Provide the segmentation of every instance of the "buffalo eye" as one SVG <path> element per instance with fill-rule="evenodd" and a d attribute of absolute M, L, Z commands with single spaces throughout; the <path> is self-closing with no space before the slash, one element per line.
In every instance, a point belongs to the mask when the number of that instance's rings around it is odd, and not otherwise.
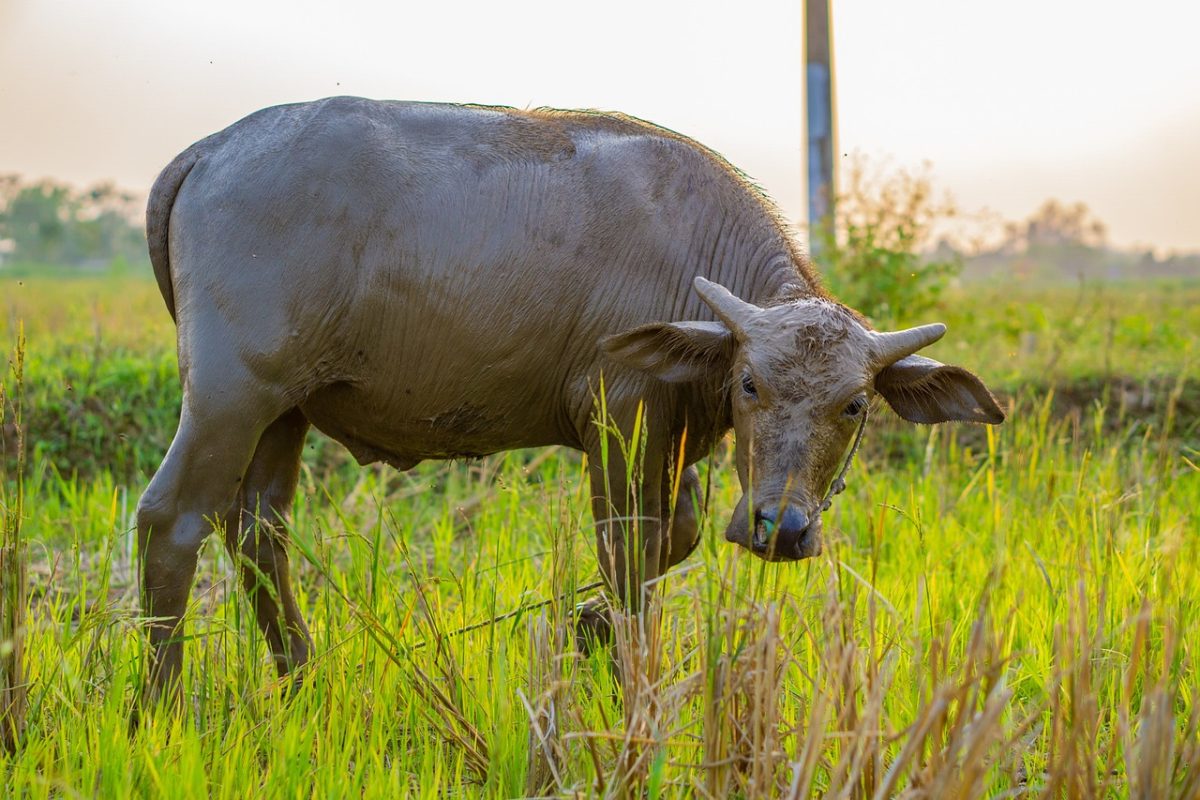
<path fill-rule="evenodd" d="M 757 398 L 757 390 L 753 380 L 749 374 L 745 373 L 742 377 L 742 390 L 748 397 Z"/>
<path fill-rule="evenodd" d="M 860 395 L 855 397 L 848 403 L 843 412 L 846 417 L 853 418 L 859 417 L 866 409 L 868 405 L 867 397 Z"/>

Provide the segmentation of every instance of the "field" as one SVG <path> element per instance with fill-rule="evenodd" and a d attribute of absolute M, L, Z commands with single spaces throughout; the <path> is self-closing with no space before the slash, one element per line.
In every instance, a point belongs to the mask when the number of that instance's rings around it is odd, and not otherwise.
<path fill-rule="evenodd" d="M 203 555 L 189 615 L 184 713 L 129 721 L 145 658 L 138 617 L 133 522 L 135 502 L 173 434 L 178 411 L 172 328 L 152 281 L 141 277 L 19 278 L 0 274 L 0 346 L 13 348 L 22 321 L 27 344 L 24 387 L 28 461 L 22 531 L 28 565 L 24 643 L 29 712 L 20 747 L 0 760 L 7 797 L 561 797 L 1200 797 L 1200 284 L 1048 288 L 957 287 L 936 314 L 951 330 L 929 355 L 976 370 L 1002 399 L 1010 420 L 998 428 L 906 426 L 878 407 L 845 492 L 827 515 L 825 555 L 808 562 L 770 566 L 722 540 L 721 531 L 739 492 L 726 443 L 701 468 L 709 493 L 701 548 L 663 582 L 657 606 L 617 627 L 618 671 L 604 650 L 581 657 L 573 641 L 572 610 L 596 575 L 582 459 L 570 451 L 522 451 L 464 463 L 426 463 L 409 472 L 353 466 L 337 446 L 312 433 L 292 520 L 294 574 L 318 652 L 302 687 L 281 687 L 227 557 L 214 536 Z M 9 428 L 3 458 L 10 478 L 15 431 Z"/>

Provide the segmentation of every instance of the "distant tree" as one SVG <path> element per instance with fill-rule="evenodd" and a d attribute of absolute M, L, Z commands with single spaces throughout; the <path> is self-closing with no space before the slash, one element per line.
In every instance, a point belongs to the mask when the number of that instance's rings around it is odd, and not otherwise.
<path fill-rule="evenodd" d="M 935 304 L 948 283 L 962 268 L 962 258 L 947 240 L 934 241 L 941 227 L 958 213 L 952 200 L 935 194 L 928 164 L 918 172 L 871 169 L 860 155 L 850 161 L 843 180 L 844 190 L 836 199 L 833 229 L 814 230 L 811 234 L 820 244 L 821 271 L 834 295 L 884 326 L 913 321 Z"/>
<path fill-rule="evenodd" d="M 13 241 L 13 253 L 16 258 L 51 263 L 65 260 L 67 247 L 67 225 L 72 213 L 69 193 L 65 187 L 45 182 L 20 188 L 8 202 L 2 218 L 4 237 Z"/>
<path fill-rule="evenodd" d="M 1200 253 L 1181 253 L 1159 256 L 1152 250 L 1136 250 L 1113 247 L 1108 241 L 1106 225 L 1081 201 L 1068 205 L 1050 198 L 1024 221 L 1004 224 L 1002 241 L 996 246 L 980 250 L 968 259 L 964 277 L 971 278 L 1016 279 L 1053 282 L 1070 281 L 1113 281 L 1176 277 L 1195 277 L 1200 274 Z"/>
<path fill-rule="evenodd" d="M 12 173 L 6 174 L 0 174 L 0 214 L 2 214 L 12 196 L 20 189 L 20 176 Z"/>
<path fill-rule="evenodd" d="M 92 262 L 106 262 L 118 259 L 134 262 L 145 260 L 145 238 L 140 220 L 138 198 L 132 193 L 119 190 L 111 183 L 103 183 L 80 192 L 67 185 L 48 180 L 24 184 L 17 175 L 0 176 L 0 241 L 6 241 L 12 259 L 35 263 L 76 265 Z"/>
<path fill-rule="evenodd" d="M 1107 226 L 1094 215 L 1082 201 L 1067 206 L 1054 199 L 1047 199 L 1038 210 L 1023 222 L 1010 222 L 1005 227 L 1005 238 L 1001 249 L 1010 253 L 1023 253 L 1038 249 L 1071 247 L 1093 249 L 1103 249 L 1107 243 Z"/>
<path fill-rule="evenodd" d="M 131 261 L 145 258 L 146 249 L 144 233 L 139 218 L 142 208 L 140 198 L 131 192 L 119 190 L 110 182 L 98 184 L 82 193 L 78 199 L 78 211 L 75 224 L 75 232 L 80 252 L 103 258 L 120 258 Z"/>

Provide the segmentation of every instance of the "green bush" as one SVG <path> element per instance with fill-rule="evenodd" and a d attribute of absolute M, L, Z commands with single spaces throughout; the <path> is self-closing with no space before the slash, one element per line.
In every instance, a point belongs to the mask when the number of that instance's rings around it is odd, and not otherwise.
<path fill-rule="evenodd" d="M 26 422 L 33 463 L 46 463 L 65 475 L 74 473 L 89 476 L 107 470 L 126 479 L 138 480 L 152 473 L 165 453 L 179 418 L 180 392 L 173 355 L 168 351 L 137 353 L 121 348 L 84 348 L 69 345 L 38 354 L 28 365 Z"/>
<path fill-rule="evenodd" d="M 833 225 L 820 228 L 812 233 L 821 273 L 835 297 L 867 315 L 877 326 L 886 327 L 913 321 L 934 306 L 952 278 L 961 272 L 963 262 L 956 252 L 943 246 L 930 256 L 932 240 L 940 223 L 956 215 L 952 201 L 936 199 L 927 168 L 917 174 L 902 170 L 880 177 L 868 173 L 862 159 L 852 160 L 845 183 L 847 189 L 836 198 Z"/>

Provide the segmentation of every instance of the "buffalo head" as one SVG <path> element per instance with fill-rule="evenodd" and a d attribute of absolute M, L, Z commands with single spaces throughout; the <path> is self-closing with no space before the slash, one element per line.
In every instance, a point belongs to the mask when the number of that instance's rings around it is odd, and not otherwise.
<path fill-rule="evenodd" d="M 769 560 L 796 560 L 821 553 L 821 504 L 875 395 L 879 393 L 904 420 L 928 424 L 954 420 L 998 424 L 1005 416 L 979 378 L 962 368 L 945 365 L 915 353 L 941 338 L 946 326 L 936 323 L 896 332 L 874 332 L 857 314 L 828 299 L 813 296 L 763 308 L 741 300 L 720 285 L 697 276 L 693 287 L 719 320 L 652 323 L 605 339 L 602 346 L 613 359 L 667 381 L 717 385 L 728 396 L 737 444 L 736 465 L 743 493 L 726 531 L 726 538 Z"/>

